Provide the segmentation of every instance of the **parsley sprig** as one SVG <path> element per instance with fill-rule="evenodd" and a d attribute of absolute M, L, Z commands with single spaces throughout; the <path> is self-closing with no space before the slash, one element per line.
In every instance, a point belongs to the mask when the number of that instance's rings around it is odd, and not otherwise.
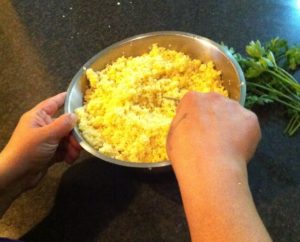
<path fill-rule="evenodd" d="M 294 135 L 300 128 L 300 85 L 291 73 L 292 73 L 300 66 L 300 46 L 290 46 L 286 40 L 278 38 L 272 39 L 263 46 L 259 40 L 250 42 L 246 47 L 246 56 L 236 53 L 233 48 L 229 48 L 225 46 L 233 55 L 243 69 L 247 82 L 247 90 L 246 107 L 251 108 L 255 105 L 264 105 L 270 103 L 277 103 L 285 107 L 290 120 L 285 130 L 288 135 Z"/>

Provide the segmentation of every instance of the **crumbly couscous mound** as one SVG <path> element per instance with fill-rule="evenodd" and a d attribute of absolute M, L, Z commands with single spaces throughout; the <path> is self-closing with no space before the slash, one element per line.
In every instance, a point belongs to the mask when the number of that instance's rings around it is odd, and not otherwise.
<path fill-rule="evenodd" d="M 147 53 L 136 57 L 121 57 L 101 71 L 95 71 L 91 69 L 86 69 L 86 75 L 89 82 L 89 87 L 84 96 L 84 106 L 77 109 L 76 113 L 79 118 L 79 128 L 88 143 L 107 156 L 122 160 L 134 162 L 156 162 L 168 159 L 166 151 L 166 139 L 169 127 L 175 114 L 177 102 L 189 91 L 210 92 L 215 92 L 228 97 L 228 93 L 222 85 L 221 72 L 215 69 L 213 62 L 203 63 L 199 60 L 191 58 L 183 53 L 161 47 L 154 44 Z"/>

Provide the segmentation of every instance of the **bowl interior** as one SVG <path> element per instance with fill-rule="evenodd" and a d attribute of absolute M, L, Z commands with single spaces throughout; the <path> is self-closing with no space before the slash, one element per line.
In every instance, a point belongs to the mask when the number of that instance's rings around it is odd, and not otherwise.
<path fill-rule="evenodd" d="M 107 48 L 100 52 L 88 61 L 79 71 L 74 77 L 69 87 L 65 104 L 65 112 L 74 112 L 75 109 L 83 105 L 83 95 L 87 87 L 87 81 L 84 68 L 92 68 L 96 70 L 101 70 L 121 56 L 136 56 L 141 55 L 148 51 L 152 44 L 157 44 L 163 47 L 182 52 L 188 55 L 192 58 L 197 58 L 204 62 L 213 61 L 217 69 L 222 71 L 222 76 L 225 88 L 229 91 L 229 97 L 240 102 L 243 106 L 245 99 L 245 89 L 243 73 L 238 65 L 231 55 L 214 42 L 205 38 L 190 34 L 178 32 L 156 32 L 133 37 L 117 43 Z M 73 133 L 83 148 L 95 156 L 109 162 L 125 166 L 138 167 L 159 167 L 169 165 L 168 161 L 152 163 L 136 163 L 118 160 L 105 156 L 86 143 L 79 131 L 76 127 Z"/>

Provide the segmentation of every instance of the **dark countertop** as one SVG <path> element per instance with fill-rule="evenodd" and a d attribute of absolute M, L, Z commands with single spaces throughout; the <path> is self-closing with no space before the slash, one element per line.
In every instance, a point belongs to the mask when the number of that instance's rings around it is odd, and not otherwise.
<path fill-rule="evenodd" d="M 0 149 L 5 145 L 20 115 L 41 100 L 66 89 L 70 80 L 80 67 L 94 54 L 115 42 L 136 34 L 161 30 L 175 30 L 189 32 L 208 37 L 218 42 L 223 41 L 240 52 L 250 40 L 257 39 L 264 41 L 277 36 L 285 38 L 291 42 L 300 43 L 300 2 L 296 0 L 291 1 L 279 0 L 228 1 L 222 0 L 204 1 L 198 0 L 150 0 L 146 1 L 138 0 L 127 1 L 121 0 L 93 0 L 89 1 L 75 0 L 39 0 L 0 0 L 0 7 L 0 136 Z M 148 171 L 143 172 L 111 165 L 83 154 L 80 162 L 67 170 L 63 175 L 55 197 L 54 206 L 39 224 L 26 230 L 25 241 L 140 241 L 189 241 L 190 239 L 178 188 L 172 172 L 160 174 Z M 249 180 L 257 208 L 274 241 L 300 241 L 300 145 L 300 135 L 288 138 L 282 132 L 286 121 L 281 111 L 275 106 L 256 109 L 261 123 L 263 137 L 256 154 L 249 166 Z M 34 217 L 32 212 L 17 220 L 30 220 Z M 47 193 L 47 189 L 41 189 L 37 192 Z M 20 206 L 22 212 L 28 208 Z M 9 228 L 17 227 L 16 223 Z"/>

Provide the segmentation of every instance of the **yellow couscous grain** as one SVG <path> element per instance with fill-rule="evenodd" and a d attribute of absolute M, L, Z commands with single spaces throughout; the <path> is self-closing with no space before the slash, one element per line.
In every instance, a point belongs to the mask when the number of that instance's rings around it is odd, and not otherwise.
<path fill-rule="evenodd" d="M 87 142 L 104 154 L 117 159 L 135 162 L 155 162 L 167 160 L 166 147 L 166 138 L 171 121 L 175 114 L 177 100 L 181 99 L 187 92 L 192 90 L 202 92 L 215 92 L 228 97 L 228 93 L 222 85 L 221 72 L 215 69 L 213 62 L 203 63 L 199 60 L 191 58 L 183 53 L 161 47 L 154 44 L 148 53 L 135 57 L 121 57 L 101 71 L 97 71 L 90 69 L 86 69 L 86 75 L 89 82 L 89 87 L 84 96 L 84 106 L 77 109 L 76 112 L 79 118 L 79 128 Z"/>

